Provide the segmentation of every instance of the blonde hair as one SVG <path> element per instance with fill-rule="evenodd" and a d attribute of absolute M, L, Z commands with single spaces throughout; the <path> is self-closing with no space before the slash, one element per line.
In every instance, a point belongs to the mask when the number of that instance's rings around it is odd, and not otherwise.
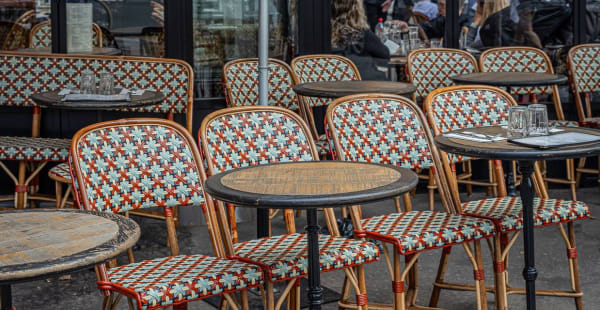
<path fill-rule="evenodd" d="M 331 42 L 334 47 L 344 46 L 350 43 L 355 43 L 363 37 L 364 31 L 370 29 L 368 24 L 363 5 L 362 0 L 332 0 L 332 16 L 331 23 L 332 31 Z"/>
<path fill-rule="evenodd" d="M 509 0 L 485 0 L 484 3 L 483 7 L 481 11 L 481 17 L 478 24 L 477 25 L 481 27 L 490 15 L 491 15 L 509 6 L 510 5 Z"/>

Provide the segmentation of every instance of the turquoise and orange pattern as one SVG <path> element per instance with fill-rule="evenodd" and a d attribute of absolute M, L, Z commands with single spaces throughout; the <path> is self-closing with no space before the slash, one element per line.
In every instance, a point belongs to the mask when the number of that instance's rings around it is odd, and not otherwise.
<path fill-rule="evenodd" d="M 0 160 L 38 161 L 65 161 L 68 156 L 68 151 L 70 144 L 70 139 L 21 137 L 0 136 Z"/>

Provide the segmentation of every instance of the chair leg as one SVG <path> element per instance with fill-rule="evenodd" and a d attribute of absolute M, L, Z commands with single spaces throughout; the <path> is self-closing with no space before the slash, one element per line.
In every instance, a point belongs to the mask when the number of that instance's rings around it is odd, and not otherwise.
<path fill-rule="evenodd" d="M 169 246 L 171 250 L 171 255 L 174 256 L 179 255 L 179 251 L 176 233 L 174 221 L 172 214 L 172 208 L 166 207 L 164 209 L 166 225 L 167 227 L 167 239 L 169 243 Z"/>
<path fill-rule="evenodd" d="M 187 304 L 188 303 L 182 303 L 184 304 L 173 305 L 173 310 L 186 310 L 188 309 Z"/>
<path fill-rule="evenodd" d="M 584 157 L 579 159 L 577 168 L 576 172 L 576 176 L 575 180 L 576 182 L 576 186 L 579 187 L 581 179 L 582 174 L 583 173 L 579 170 L 585 168 L 586 158 Z M 600 169 L 599 170 L 600 172 Z"/>
<path fill-rule="evenodd" d="M 568 231 L 568 239 L 571 247 L 567 250 L 570 267 L 570 271 L 572 283 L 572 287 L 573 291 L 577 293 L 581 293 L 581 285 L 579 269 L 577 256 L 576 243 L 575 235 L 574 222 L 567 223 Z M 575 304 L 577 310 L 584 310 L 583 301 L 581 296 L 575 298 Z"/>
<path fill-rule="evenodd" d="M 445 247 L 442 251 L 442 255 L 441 255 L 437 273 L 436 278 L 434 282 L 432 293 L 430 297 L 429 307 L 437 307 L 437 306 L 442 288 L 435 284 L 444 282 L 445 273 L 447 269 L 449 257 L 450 257 L 452 247 Z"/>
<path fill-rule="evenodd" d="M 15 185 L 15 206 L 17 209 L 21 209 L 25 208 L 26 204 L 26 200 L 27 186 L 25 185 L 26 177 L 26 162 L 20 161 L 18 169 L 18 184 Z"/>
<path fill-rule="evenodd" d="M 56 208 L 58 209 L 62 208 L 61 204 L 62 200 L 62 182 L 56 181 L 55 182 L 55 192 L 56 204 Z"/>
<path fill-rule="evenodd" d="M 361 291 L 356 293 L 356 298 L 357 304 L 360 308 L 358 309 L 367 310 L 368 310 L 368 303 L 367 298 L 366 283 L 364 271 L 364 265 L 359 265 L 356 267 L 359 289 Z"/>
<path fill-rule="evenodd" d="M 342 307 L 341 303 L 346 303 L 348 300 L 350 296 L 351 288 L 350 284 L 348 280 L 348 276 L 346 275 L 344 279 L 344 280 L 341 293 L 340 302 L 338 302 L 338 308 L 339 310 L 346 309 L 345 307 Z"/>
<path fill-rule="evenodd" d="M 433 211 L 434 209 L 434 192 L 436 188 L 434 173 L 434 169 L 429 169 L 429 178 L 427 187 L 428 189 L 429 206 L 429 210 Z"/>
<path fill-rule="evenodd" d="M 265 292 L 266 296 L 265 309 L 268 310 L 274 310 L 275 305 L 274 304 L 275 300 L 273 299 L 275 298 L 274 293 L 274 286 L 272 282 L 270 281 L 265 281 Z"/>
<path fill-rule="evenodd" d="M 493 237 L 493 246 L 494 244 L 493 256 L 494 264 L 493 262 L 494 269 L 495 291 L 495 306 L 496 310 L 507 310 L 507 284 L 506 277 L 507 275 L 505 261 L 503 255 L 502 255 L 504 247 L 502 245 L 502 237 L 507 238 L 508 236 L 501 235 L 497 235 Z"/>
<path fill-rule="evenodd" d="M 406 310 L 405 299 L 405 288 L 404 281 L 402 281 L 402 268 L 400 260 L 400 256 L 394 248 L 394 273 L 392 283 L 394 298 L 394 310 Z"/>
<path fill-rule="evenodd" d="M 570 187 L 572 200 L 576 201 L 577 199 L 577 195 L 576 191 L 577 187 L 575 176 L 575 167 L 574 159 L 567 159 L 566 161 L 566 165 L 567 179 L 570 183 L 569 185 Z"/>

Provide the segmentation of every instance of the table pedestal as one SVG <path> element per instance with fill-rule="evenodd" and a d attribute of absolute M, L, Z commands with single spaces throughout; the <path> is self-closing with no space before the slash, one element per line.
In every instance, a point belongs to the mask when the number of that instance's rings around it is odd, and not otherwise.
<path fill-rule="evenodd" d="M 524 227 L 523 226 L 524 245 L 525 265 L 523 271 L 523 276 L 526 282 L 526 301 L 528 310 L 532 310 L 536 309 L 535 294 L 535 281 L 537 277 L 537 271 L 535 267 L 534 241 L 533 204 L 534 190 L 531 176 L 533 172 L 534 162 L 530 161 L 519 161 L 519 166 L 522 176 L 522 181 L 520 187 L 520 192 L 522 203 Z"/>
<path fill-rule="evenodd" d="M 3 285 L 1 286 L 0 287 L 0 302 L 1 300 L 0 310 L 11 310 L 13 309 L 12 304 L 12 299 L 11 286 L 9 285 Z"/>
<path fill-rule="evenodd" d="M 305 227 L 308 240 L 308 279 L 309 285 L 308 290 L 309 306 L 311 310 L 320 310 L 322 302 L 322 289 L 320 286 L 320 262 L 319 255 L 320 257 L 318 233 L 320 227 L 318 224 L 316 209 L 307 209 L 307 226 Z"/>

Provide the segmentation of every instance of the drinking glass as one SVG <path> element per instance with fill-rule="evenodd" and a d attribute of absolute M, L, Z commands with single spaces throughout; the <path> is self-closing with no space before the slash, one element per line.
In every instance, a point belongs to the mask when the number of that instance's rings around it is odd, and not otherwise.
<path fill-rule="evenodd" d="M 547 109 L 545 105 L 541 104 L 533 104 L 528 106 L 528 135 L 533 136 L 541 136 L 549 134 Z"/>
<path fill-rule="evenodd" d="M 517 106 L 513 107 L 510 107 L 509 112 L 508 124 L 507 133 L 507 137 L 510 139 L 517 138 L 526 137 L 528 133 L 527 118 L 528 120 L 528 110 L 526 107 Z"/>
<path fill-rule="evenodd" d="M 439 39 L 431 39 L 430 42 L 430 48 L 442 48 L 442 41 Z"/>
<path fill-rule="evenodd" d="M 99 88 L 99 94 L 106 95 L 112 95 L 114 92 L 114 77 L 112 73 L 103 73 L 100 75 Z"/>
<path fill-rule="evenodd" d="M 410 50 L 412 50 L 419 49 L 421 45 L 420 39 L 410 39 Z"/>
<path fill-rule="evenodd" d="M 410 26 L 408 27 L 409 31 L 409 39 L 418 39 L 418 35 L 419 27 L 417 26 Z"/>
<path fill-rule="evenodd" d="M 399 44 L 400 45 L 399 52 L 400 56 L 408 56 L 410 50 L 409 41 L 410 40 L 401 40 Z"/>
<path fill-rule="evenodd" d="M 80 92 L 83 94 L 92 94 L 95 90 L 96 84 L 95 80 L 95 76 L 93 73 L 89 72 L 85 72 L 81 74 L 80 79 Z"/>

